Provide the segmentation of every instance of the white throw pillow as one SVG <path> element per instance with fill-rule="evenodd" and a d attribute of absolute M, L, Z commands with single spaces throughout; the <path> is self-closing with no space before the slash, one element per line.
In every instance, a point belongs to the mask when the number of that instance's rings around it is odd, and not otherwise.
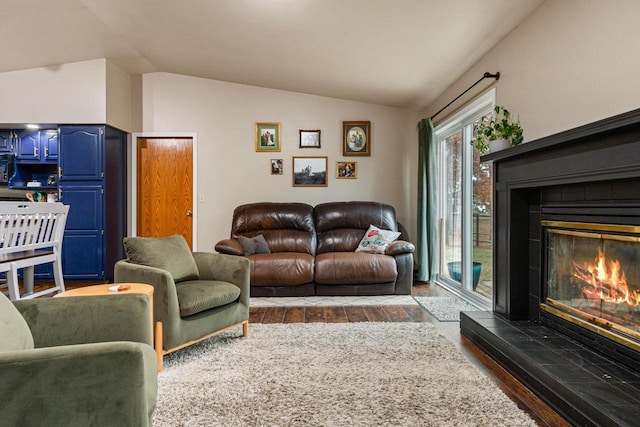
<path fill-rule="evenodd" d="M 371 224 L 361 241 L 355 252 L 363 252 L 384 254 L 388 246 L 393 242 L 398 239 L 401 233 L 388 230 L 383 230 Z"/>

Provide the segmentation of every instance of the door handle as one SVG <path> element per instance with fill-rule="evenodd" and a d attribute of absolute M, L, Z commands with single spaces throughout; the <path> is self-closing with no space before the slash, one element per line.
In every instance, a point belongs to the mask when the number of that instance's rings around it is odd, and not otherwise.
<path fill-rule="evenodd" d="M 190 217 L 192 216 L 192 212 L 193 211 L 189 210 L 186 212 L 186 216 Z"/>

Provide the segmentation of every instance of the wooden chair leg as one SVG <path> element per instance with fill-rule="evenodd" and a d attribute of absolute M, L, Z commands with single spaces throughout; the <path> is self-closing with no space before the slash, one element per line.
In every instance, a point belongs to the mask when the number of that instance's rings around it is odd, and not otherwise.
<path fill-rule="evenodd" d="M 156 353 L 158 367 L 158 371 L 161 372 L 163 369 L 163 357 L 164 353 L 163 348 L 163 329 L 162 322 L 155 322 L 155 329 L 154 346 Z"/>
<path fill-rule="evenodd" d="M 249 323 L 250 322 L 246 321 L 242 323 L 243 331 L 243 337 L 248 337 L 248 327 Z"/>

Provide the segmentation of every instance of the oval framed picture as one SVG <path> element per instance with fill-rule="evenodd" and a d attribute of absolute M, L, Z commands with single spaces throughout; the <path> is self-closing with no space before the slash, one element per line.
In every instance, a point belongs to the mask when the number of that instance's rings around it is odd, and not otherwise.
<path fill-rule="evenodd" d="M 343 156 L 370 156 L 371 148 L 370 121 L 343 121 Z"/>

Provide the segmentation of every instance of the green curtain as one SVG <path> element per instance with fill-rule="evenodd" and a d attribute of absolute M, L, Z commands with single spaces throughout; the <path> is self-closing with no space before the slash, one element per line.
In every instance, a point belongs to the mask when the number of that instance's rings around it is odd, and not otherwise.
<path fill-rule="evenodd" d="M 433 279 L 435 273 L 434 268 L 436 260 L 436 241 L 437 237 L 436 228 L 437 216 L 436 212 L 435 185 L 436 168 L 435 157 L 435 139 L 433 121 L 429 118 L 421 120 L 418 124 L 419 159 L 418 176 L 418 202 L 417 231 L 418 235 L 416 249 L 416 258 L 418 266 L 418 281 L 425 281 Z"/>

